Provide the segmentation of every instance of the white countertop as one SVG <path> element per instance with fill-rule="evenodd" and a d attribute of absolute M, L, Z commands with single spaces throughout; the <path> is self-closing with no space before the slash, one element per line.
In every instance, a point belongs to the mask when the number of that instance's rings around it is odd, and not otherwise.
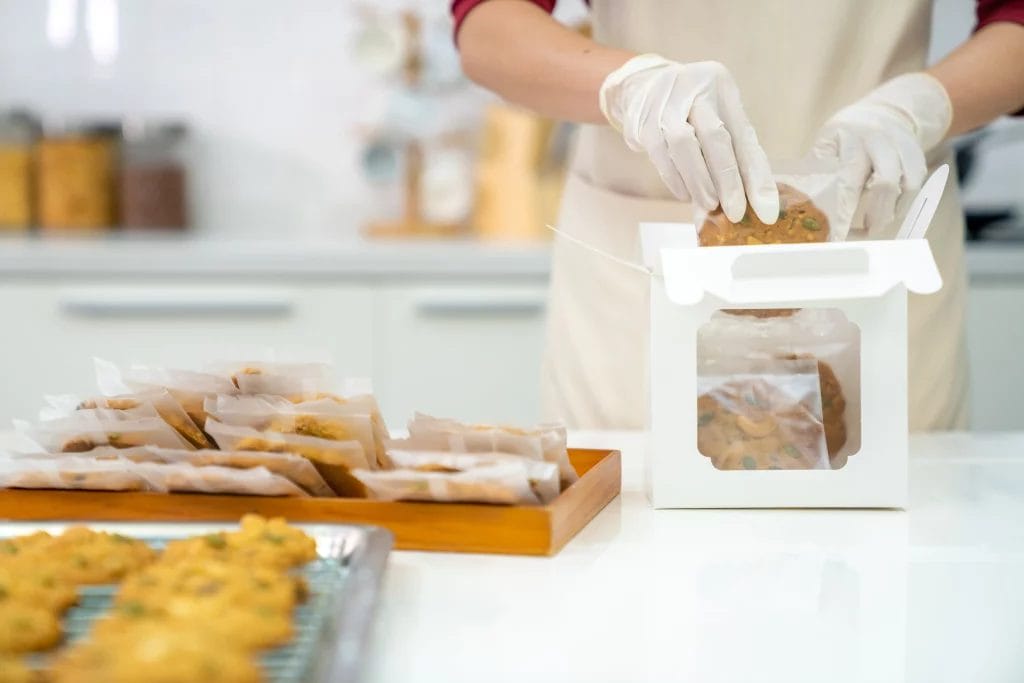
<path fill-rule="evenodd" d="M 623 450 L 623 493 L 554 558 L 395 552 L 388 565 L 365 680 L 445 683 L 583 681 L 588 683 L 743 682 L 755 681 L 969 683 L 1024 681 L 1024 434 L 923 436 L 912 439 L 910 506 L 907 511 L 689 511 L 651 510 L 641 490 L 641 456 L 636 434 L 572 434 L 571 444 Z"/>
<path fill-rule="evenodd" d="M 495 243 L 467 241 L 413 241 L 369 242 L 365 240 L 316 240 L 220 239 L 159 235 L 115 235 L 91 239 L 26 238 L 0 235 L 0 277 L 79 276 L 83 277 L 188 275 L 225 276 L 242 275 L 326 278 L 417 277 L 526 277 L 547 279 L 550 268 L 550 250 L 546 243 Z M 966 263 L 972 280 L 1024 280 L 1024 243 L 970 243 Z"/>

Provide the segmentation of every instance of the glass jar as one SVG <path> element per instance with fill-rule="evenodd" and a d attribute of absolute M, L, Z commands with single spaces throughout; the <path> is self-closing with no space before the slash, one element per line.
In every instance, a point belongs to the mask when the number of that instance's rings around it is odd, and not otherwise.
<path fill-rule="evenodd" d="M 124 129 L 124 139 L 119 177 L 119 191 L 121 210 L 121 225 L 126 228 L 185 229 L 187 225 L 185 144 L 187 140 L 187 126 L 177 122 L 126 122 Z"/>
<path fill-rule="evenodd" d="M 115 192 L 115 178 L 121 134 L 120 123 L 87 122 L 79 124 L 47 126 L 37 148 L 37 220 L 42 229 L 106 230 L 117 224 L 117 204 Z"/>
<path fill-rule="evenodd" d="M 0 114 L 0 232 L 19 231 L 27 230 L 32 222 L 32 148 L 38 133 L 38 123 L 27 113 L 12 111 Z"/>

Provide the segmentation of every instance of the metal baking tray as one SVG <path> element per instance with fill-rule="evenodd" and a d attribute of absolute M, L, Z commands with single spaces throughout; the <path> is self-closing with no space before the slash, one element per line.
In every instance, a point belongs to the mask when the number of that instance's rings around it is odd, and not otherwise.
<path fill-rule="evenodd" d="M 295 638 L 285 646 L 264 652 L 261 661 L 267 680 L 276 683 L 318 683 L 353 682 L 359 679 L 363 655 L 384 568 L 394 541 L 390 531 L 370 526 L 315 524 L 294 524 L 316 539 L 319 558 L 298 570 L 309 582 L 310 598 L 295 610 Z M 82 521 L 76 523 L 98 530 L 118 532 L 144 541 L 159 549 L 173 539 L 238 527 L 230 524 L 206 524 L 112 523 Z M 106 612 L 117 589 L 116 585 L 81 587 L 79 604 L 68 611 L 64 618 L 65 646 L 86 634 L 94 620 Z M 69 524 L 18 525 L 5 525 L 4 536 L 18 535 L 41 529 L 57 534 Z M 36 663 L 42 666 L 50 652 L 36 657 Z"/>

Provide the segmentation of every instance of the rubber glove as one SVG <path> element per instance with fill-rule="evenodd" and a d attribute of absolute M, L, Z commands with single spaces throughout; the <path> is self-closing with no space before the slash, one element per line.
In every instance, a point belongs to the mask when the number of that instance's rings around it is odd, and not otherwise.
<path fill-rule="evenodd" d="M 635 57 L 606 77 L 600 90 L 600 108 L 611 125 L 620 132 L 630 150 L 646 152 L 667 187 L 680 200 L 691 202 L 708 212 L 720 206 L 731 221 L 740 222 L 748 203 L 764 223 L 774 223 L 778 218 L 779 198 L 768 160 L 744 111 L 738 89 L 727 68 L 718 62 L 675 63 L 657 55 L 648 54 Z"/>
<path fill-rule="evenodd" d="M 952 106 L 943 85 L 932 76 L 920 72 L 900 76 L 885 83 L 860 100 L 836 113 L 823 127 L 812 151 L 818 157 L 838 160 L 840 169 L 837 222 L 842 226 L 867 230 L 872 237 L 881 237 L 907 203 L 911 202 L 927 176 L 926 155 L 944 139 L 952 120 Z"/>

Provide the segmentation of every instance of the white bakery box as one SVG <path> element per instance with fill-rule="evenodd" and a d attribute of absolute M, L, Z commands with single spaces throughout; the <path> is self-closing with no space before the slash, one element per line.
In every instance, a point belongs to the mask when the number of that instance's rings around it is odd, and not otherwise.
<path fill-rule="evenodd" d="M 894 240 L 698 248 L 695 225 L 654 223 L 640 225 L 645 266 L 651 272 L 648 377 L 648 427 L 647 492 L 655 508 L 768 508 L 806 507 L 901 508 L 907 503 L 908 437 L 907 320 L 908 291 L 926 295 L 938 291 L 943 283 L 927 241 L 921 237 Z M 804 309 L 846 322 L 860 339 L 852 358 L 829 360 L 845 396 L 846 442 L 838 456 L 817 469 L 719 468 L 698 449 L 698 398 L 702 391 L 698 354 L 716 353 L 715 347 L 699 344 L 699 333 L 723 309 L 772 309 Z"/>

